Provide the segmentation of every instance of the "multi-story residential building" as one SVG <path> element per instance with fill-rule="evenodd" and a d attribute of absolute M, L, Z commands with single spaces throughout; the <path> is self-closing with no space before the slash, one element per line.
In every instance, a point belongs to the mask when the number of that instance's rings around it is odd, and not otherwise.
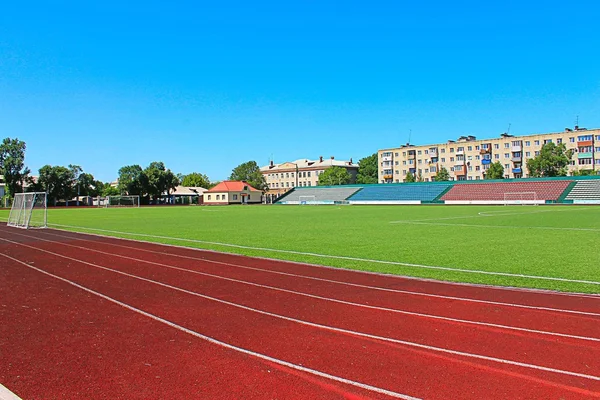
<path fill-rule="evenodd" d="M 302 159 L 291 162 L 286 162 L 279 164 L 275 164 L 272 162 L 268 165 L 260 168 L 261 172 L 265 178 L 269 189 L 267 193 L 269 199 L 278 197 L 295 187 L 302 186 L 318 186 L 319 176 L 327 169 L 336 166 L 345 168 L 349 173 L 351 177 L 351 182 L 354 182 L 358 171 L 358 165 L 353 163 L 352 158 L 349 161 L 337 160 L 333 157 L 326 159 L 320 156 L 319 160 L 314 160 Z M 331 182 L 331 184 L 336 184 L 336 182 Z"/>
<path fill-rule="evenodd" d="M 567 128 L 562 132 L 515 136 L 504 133 L 497 138 L 477 140 L 475 136 L 465 136 L 443 143 L 428 145 L 414 145 L 408 144 L 395 148 L 378 150 L 378 182 L 383 183 L 393 183 L 404 182 L 409 172 L 425 181 L 432 181 L 442 167 L 446 168 L 450 174 L 451 180 L 480 180 L 485 178 L 485 174 L 490 165 L 498 161 L 504 168 L 505 178 L 521 178 L 529 176 L 526 164 L 528 159 L 536 157 L 545 143 L 565 144 L 567 149 L 572 150 L 573 154 L 569 167 L 569 173 L 584 169 L 600 171 L 600 129 L 590 129 L 577 127 L 573 129 Z"/>

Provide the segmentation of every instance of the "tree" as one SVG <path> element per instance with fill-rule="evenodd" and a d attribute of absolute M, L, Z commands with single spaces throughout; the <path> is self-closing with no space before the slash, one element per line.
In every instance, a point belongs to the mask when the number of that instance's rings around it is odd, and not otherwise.
<path fill-rule="evenodd" d="M 116 196 L 120 195 L 120 191 L 119 191 L 118 187 L 114 187 L 109 184 L 111 183 L 105 183 L 100 193 L 103 196 Z"/>
<path fill-rule="evenodd" d="M 196 187 L 209 188 L 210 184 L 210 180 L 207 175 L 196 172 L 187 175 L 183 175 L 180 179 L 182 186 L 187 187 Z"/>
<path fill-rule="evenodd" d="M 406 176 L 404 180 L 404 182 L 408 183 L 412 183 L 415 182 L 415 176 L 409 171 Z"/>
<path fill-rule="evenodd" d="M 339 166 L 334 166 L 327 169 L 319 175 L 318 186 L 334 185 L 342 185 L 347 184 L 351 181 L 351 176 L 348 171 L 344 168 Z"/>
<path fill-rule="evenodd" d="M 11 196 L 22 191 L 23 183 L 28 176 L 29 170 L 24 168 L 24 162 L 26 146 L 25 142 L 21 141 L 17 138 L 13 139 L 5 138 L 0 146 L 0 172 L 4 177 L 5 182 L 8 194 Z"/>
<path fill-rule="evenodd" d="M 498 161 L 489 166 L 489 167 L 485 174 L 485 179 L 503 179 L 504 177 L 504 168 L 501 163 Z"/>
<path fill-rule="evenodd" d="M 356 182 L 362 184 L 376 184 L 378 181 L 378 155 L 379 154 L 375 153 L 371 155 L 366 157 L 359 160 L 358 165 L 359 166 L 357 175 Z"/>
<path fill-rule="evenodd" d="M 74 192 L 73 184 L 75 180 L 74 170 L 63 166 L 54 166 L 46 165 L 39 169 L 39 177 L 38 182 L 41 188 L 48 193 L 48 198 L 52 200 L 54 205 L 60 200 L 68 201 L 73 196 Z"/>
<path fill-rule="evenodd" d="M 535 158 L 527 159 L 527 169 L 528 167 L 530 177 L 545 177 L 566 176 L 568 170 L 567 166 L 568 166 L 573 153 L 572 150 L 567 150 L 565 144 L 563 143 L 557 145 L 552 142 L 550 142 L 543 145 L 539 154 Z"/>
<path fill-rule="evenodd" d="M 170 191 L 176 187 L 179 183 L 178 179 L 172 171 L 166 168 L 163 162 L 152 162 L 143 172 L 146 177 L 146 193 L 150 195 L 154 200 L 160 197 L 165 193 L 170 194 Z"/>
<path fill-rule="evenodd" d="M 138 165 L 123 166 L 119 171 L 118 186 L 119 194 L 136 195 L 144 196 L 146 194 L 145 190 L 147 186 L 147 178 L 142 168 Z"/>
<path fill-rule="evenodd" d="M 230 180 L 239 181 L 245 181 L 253 187 L 259 190 L 265 191 L 269 189 L 268 188 L 266 181 L 264 177 L 260 171 L 258 164 L 254 161 L 250 161 L 241 164 L 232 170 L 232 173 L 229 178 Z"/>
<path fill-rule="evenodd" d="M 435 177 L 435 181 L 448 181 L 450 177 L 450 175 L 448 171 L 445 167 L 441 167 Z"/>
<path fill-rule="evenodd" d="M 598 171 L 598 172 L 592 169 L 583 169 L 579 170 L 573 171 L 572 176 L 585 176 L 594 175 L 598 173 L 600 173 L 600 171 Z"/>

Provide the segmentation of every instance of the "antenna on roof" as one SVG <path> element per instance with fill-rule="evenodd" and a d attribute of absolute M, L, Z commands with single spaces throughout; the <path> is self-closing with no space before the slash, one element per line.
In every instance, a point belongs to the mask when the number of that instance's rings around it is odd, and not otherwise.
<path fill-rule="evenodd" d="M 576 117 L 575 126 L 578 127 L 579 125 L 579 116 L 577 115 Z"/>
<path fill-rule="evenodd" d="M 411 141 L 412 129 L 409 129 L 409 132 L 408 143 L 409 145 Z"/>
<path fill-rule="evenodd" d="M 510 134 L 511 123 L 508 124 L 507 134 Z"/>

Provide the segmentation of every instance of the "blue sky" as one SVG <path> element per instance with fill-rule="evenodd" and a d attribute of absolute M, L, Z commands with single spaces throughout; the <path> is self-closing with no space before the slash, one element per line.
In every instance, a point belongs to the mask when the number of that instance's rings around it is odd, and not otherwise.
<path fill-rule="evenodd" d="M 600 127 L 600 2 L 596 1 L 367 1 L 227 1 L 127 2 L 110 0 L 101 2 L 5 2 L 0 9 L 0 137 L 18 137 L 27 143 L 26 164 L 35 172 L 44 164 L 59 165 L 77 164 L 103 181 L 114 180 L 120 166 L 162 161 L 176 173 L 203 172 L 213 180 L 225 179 L 236 165 L 252 159 L 265 166 L 272 156 L 276 162 L 323 156 L 357 160 L 382 148 L 397 146 L 411 138 L 414 144 L 425 144 L 471 134 L 481 137 L 498 136 L 511 124 L 511 134 L 557 131 L 573 126 L 578 114 L 581 127 Z"/>

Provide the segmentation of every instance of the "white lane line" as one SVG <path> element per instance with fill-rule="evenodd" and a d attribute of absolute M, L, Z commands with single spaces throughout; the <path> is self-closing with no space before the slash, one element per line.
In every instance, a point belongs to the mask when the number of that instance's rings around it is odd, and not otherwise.
<path fill-rule="evenodd" d="M 113 244 L 109 241 L 130 242 L 137 244 L 152 245 L 156 247 L 161 247 L 177 249 L 183 249 L 199 253 L 208 253 L 222 255 L 232 255 L 238 257 L 297 265 L 305 267 L 311 267 L 318 270 L 324 269 L 341 273 L 366 275 L 391 279 L 407 280 L 434 283 L 440 285 L 468 287 L 493 290 L 496 291 L 507 291 L 530 294 L 537 295 L 535 294 L 569 297 L 588 298 L 600 300 L 600 294 L 561 292 L 545 289 L 521 287 L 501 286 L 452 281 L 442 281 L 438 279 L 376 272 L 372 271 L 349 269 L 318 264 L 281 259 L 272 258 L 261 256 L 246 256 L 242 254 L 198 247 L 194 247 L 130 238 L 126 238 L 97 233 L 81 232 L 58 228 L 51 228 L 51 230 L 70 234 L 71 236 L 52 234 L 47 231 L 38 230 L 37 232 L 47 233 L 47 234 L 71 239 L 92 241 L 81 237 L 88 237 L 101 238 L 106 240 L 96 242 L 108 244 Z M 159 252 L 154 252 L 159 254 L 170 254 L 177 257 L 181 257 L 198 260 L 204 260 L 203 258 L 191 257 L 171 253 Z M 131 246 L 132 249 L 137 249 L 145 251 L 153 252 L 153 251 Z"/>
<path fill-rule="evenodd" d="M 355 257 L 331 255 L 325 255 L 316 253 L 258 247 L 240 245 L 191 239 L 127 232 L 100 229 L 57 224 L 48 224 L 54 226 L 79 229 L 118 234 L 171 240 L 212 245 L 235 248 L 297 255 L 353 261 L 402 266 L 426 269 L 441 270 L 450 271 L 460 273 L 467 273 L 497 276 L 504 276 L 516 278 L 544 280 L 595 285 L 600 285 L 598 281 L 578 280 L 563 278 L 526 275 L 507 273 L 465 269 L 417 264 L 391 261 L 368 259 Z M 453 226 L 456 224 L 449 224 Z"/>
<path fill-rule="evenodd" d="M 222 276 L 200 271 L 183 268 L 167 264 L 145 260 L 85 247 L 39 238 L 40 240 L 61 245 L 121 258 L 149 264 L 171 269 L 233 282 L 258 287 L 326 301 L 363 308 L 421 317 L 474 325 L 518 331 L 545 335 L 600 342 L 600 338 L 572 335 L 554 332 L 530 329 L 504 325 L 453 318 L 424 313 L 413 312 L 402 310 L 368 305 L 315 295 L 256 283 Z M 120 247 L 133 250 L 142 250 L 134 247 L 105 243 L 109 246 Z M 149 250 L 144 250 L 153 253 L 171 256 L 178 256 L 173 254 L 156 252 Z M 52 234 L 45 232 L 45 234 L 62 237 L 68 237 L 62 235 Z M 202 260 L 191 258 L 196 261 L 207 261 L 213 263 L 209 260 Z M 220 262 L 213 262 L 218 264 L 233 265 Z M 182 256 L 184 258 L 190 258 L 192 257 Z"/>
<path fill-rule="evenodd" d="M 429 222 L 425 222 L 413 220 L 399 220 L 397 221 L 390 221 L 389 224 L 412 224 L 423 225 L 446 226 L 476 227 L 483 228 L 495 228 L 518 229 L 534 229 L 568 231 L 579 231 L 600 232 L 600 229 L 592 228 L 578 228 L 558 227 L 536 226 L 497 225 L 479 224 L 448 223 Z M 583 281 L 589 283 L 600 284 L 597 282 Z M 552 278 L 547 278 L 537 277 L 540 279 L 550 279 Z M 560 279 L 554 278 L 554 280 L 562 280 Z M 518 277 L 523 275 L 514 275 Z M 582 282 L 580 281 L 572 281 L 575 282 Z"/>
<path fill-rule="evenodd" d="M 231 302 L 215 298 L 167 284 L 120 271 L 56 253 L 36 247 L 0 238 L 1 240 L 29 248 L 100 269 L 154 284 L 173 290 L 245 310 L 304 325 L 365 338 L 372 339 L 424 349 L 431 351 L 445 353 L 465 357 L 479 359 L 492 362 L 526 368 L 598 381 L 600 381 L 600 376 L 596 376 L 520 362 L 516 361 L 482 355 L 460 351 L 436 347 L 408 341 L 373 335 L 355 331 L 318 324 L 256 309 Z"/>
<path fill-rule="evenodd" d="M 0 385 L 0 400 L 21 400 L 21 398 L 19 397 L 11 391 L 1 384 Z"/>
<path fill-rule="evenodd" d="M 446 299 L 469 302 L 519 308 L 556 312 L 598 317 L 600 317 L 600 313 L 596 313 L 583 311 L 526 305 L 521 304 L 500 302 L 459 297 L 444 295 L 439 295 L 414 291 L 386 288 L 352 283 L 328 279 L 283 272 L 253 267 L 230 263 L 202 259 L 169 253 L 159 253 L 159 254 L 175 256 L 175 257 L 186 258 L 197 260 L 244 269 L 266 272 L 278 275 L 288 276 L 310 280 L 320 281 L 342 285 L 369 289 L 394 293 L 408 294 L 412 295 Z M 135 248 L 133 249 L 153 252 L 149 250 Z M 14 233 L 21 236 L 32 237 L 32 236 Z M 49 240 L 36 237 L 37 239 L 49 241 Z M 123 246 L 121 245 L 113 244 L 116 246 Z M 49 234 L 51 235 L 62 236 L 54 234 Z"/>
<path fill-rule="evenodd" d="M 370 391 L 390 396 L 407 400 L 418 400 L 418 398 L 380 388 L 333 375 L 323 372 L 298 365 L 246 349 L 232 345 L 202 334 L 132 306 L 76 283 L 67 279 L 53 274 L 2 253 L 1 255 L 6 257 L 18 263 L 59 280 L 125 308 L 181 331 L 216 345 L 245 354 L 294 369 L 324 378 Z"/>

